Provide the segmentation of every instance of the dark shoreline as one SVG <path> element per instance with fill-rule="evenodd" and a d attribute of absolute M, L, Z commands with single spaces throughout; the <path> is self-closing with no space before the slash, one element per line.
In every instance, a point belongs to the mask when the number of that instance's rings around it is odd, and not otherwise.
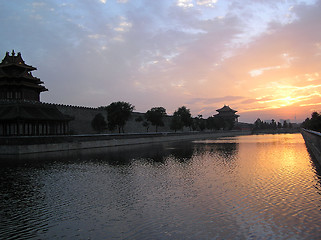
<path fill-rule="evenodd" d="M 105 134 L 83 135 L 52 136 L 39 136 L 7 137 L 0 137 L 0 155 L 18 155 L 35 153 L 52 152 L 86 149 L 102 148 L 140 144 L 175 141 L 190 140 L 194 140 L 208 138 L 214 138 L 235 136 L 244 135 L 250 135 L 251 131 L 219 131 L 215 132 L 199 132 L 177 133 L 155 133 L 133 134 Z"/>

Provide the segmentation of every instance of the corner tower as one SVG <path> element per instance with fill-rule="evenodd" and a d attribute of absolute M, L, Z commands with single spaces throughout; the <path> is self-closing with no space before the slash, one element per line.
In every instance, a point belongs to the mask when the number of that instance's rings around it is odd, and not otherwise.
<path fill-rule="evenodd" d="M 227 121 L 238 122 L 238 117 L 240 116 L 236 114 L 237 111 L 232 109 L 228 106 L 224 105 L 225 106 L 221 108 L 216 110 L 219 113 L 215 115 L 215 116 L 219 117 Z"/>
<path fill-rule="evenodd" d="M 69 122 L 72 118 L 60 112 L 54 104 L 48 104 L 40 102 L 40 92 L 48 91 L 42 84 L 44 83 L 40 79 L 33 76 L 31 72 L 37 69 L 36 68 L 26 64 L 23 60 L 20 53 L 16 55 L 14 51 L 12 51 L 11 56 L 8 51 L 0 64 L 0 136 L 27 136 L 50 135 L 59 135 L 68 134 L 69 130 Z"/>
<path fill-rule="evenodd" d="M 11 56 L 8 51 L 0 64 L 0 99 L 14 100 L 40 101 L 40 92 L 48 91 L 42 84 L 44 83 L 40 79 L 33 76 L 31 72 L 37 69 L 32 66 L 26 64 L 22 58 L 20 52 L 16 55 L 13 49 Z"/>

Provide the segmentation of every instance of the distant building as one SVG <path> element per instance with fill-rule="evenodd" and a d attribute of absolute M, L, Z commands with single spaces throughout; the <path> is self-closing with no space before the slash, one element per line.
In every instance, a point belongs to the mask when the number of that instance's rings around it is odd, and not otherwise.
<path fill-rule="evenodd" d="M 215 116 L 219 117 L 226 121 L 238 122 L 238 119 L 239 115 L 235 114 L 237 111 L 232 109 L 228 106 L 224 105 L 225 106 L 221 108 L 216 110 L 219 113 L 215 115 Z"/>
<path fill-rule="evenodd" d="M 16 55 L 14 51 L 12 51 L 11 56 L 8 51 L 0 64 L 0 136 L 42 135 L 49 135 L 64 134 L 68 133 L 68 124 L 71 118 L 63 114 L 57 109 L 55 105 L 45 104 L 40 102 L 40 92 L 48 91 L 42 84 L 44 83 L 40 79 L 33 76 L 31 72 L 37 69 L 36 68 L 26 64 L 23 60 L 20 52 Z"/>

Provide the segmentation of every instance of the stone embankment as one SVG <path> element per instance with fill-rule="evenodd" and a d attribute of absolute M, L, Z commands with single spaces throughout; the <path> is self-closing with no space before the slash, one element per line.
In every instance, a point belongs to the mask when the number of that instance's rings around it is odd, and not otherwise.
<path fill-rule="evenodd" d="M 34 136 L 18 137 L 0 137 L 0 155 L 17 155 L 33 153 L 66 151 L 71 150 L 89 149 L 111 147 L 128 145 L 141 144 L 175 141 L 207 139 L 243 135 L 248 135 L 252 133 L 249 131 L 226 131 L 222 132 L 201 132 L 179 133 L 156 133 L 134 134 L 106 134 L 84 135 L 54 136 L 40 136 L 32 137 Z"/>
<path fill-rule="evenodd" d="M 306 145 L 309 150 L 313 155 L 317 161 L 321 164 L 321 133 L 319 132 L 309 130 L 305 129 L 303 129 L 302 128 L 301 133 L 305 141 Z"/>

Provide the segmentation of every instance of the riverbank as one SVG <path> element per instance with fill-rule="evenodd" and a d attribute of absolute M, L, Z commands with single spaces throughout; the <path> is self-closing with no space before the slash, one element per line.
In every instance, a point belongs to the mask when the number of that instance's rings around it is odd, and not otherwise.
<path fill-rule="evenodd" d="M 41 136 L 1 137 L 0 140 L 0 155 L 16 155 L 36 153 L 76 150 L 112 147 L 139 144 L 153 143 L 174 141 L 193 140 L 213 138 L 226 137 L 232 136 L 247 135 L 252 133 L 249 131 L 220 131 L 216 132 L 200 132 L 178 133 L 156 133 L 134 134 L 105 134 L 83 135 L 53 136 Z"/>
<path fill-rule="evenodd" d="M 321 133 L 318 132 L 305 129 L 303 129 L 302 128 L 301 133 L 305 141 L 306 146 L 320 164 L 321 164 Z"/>

